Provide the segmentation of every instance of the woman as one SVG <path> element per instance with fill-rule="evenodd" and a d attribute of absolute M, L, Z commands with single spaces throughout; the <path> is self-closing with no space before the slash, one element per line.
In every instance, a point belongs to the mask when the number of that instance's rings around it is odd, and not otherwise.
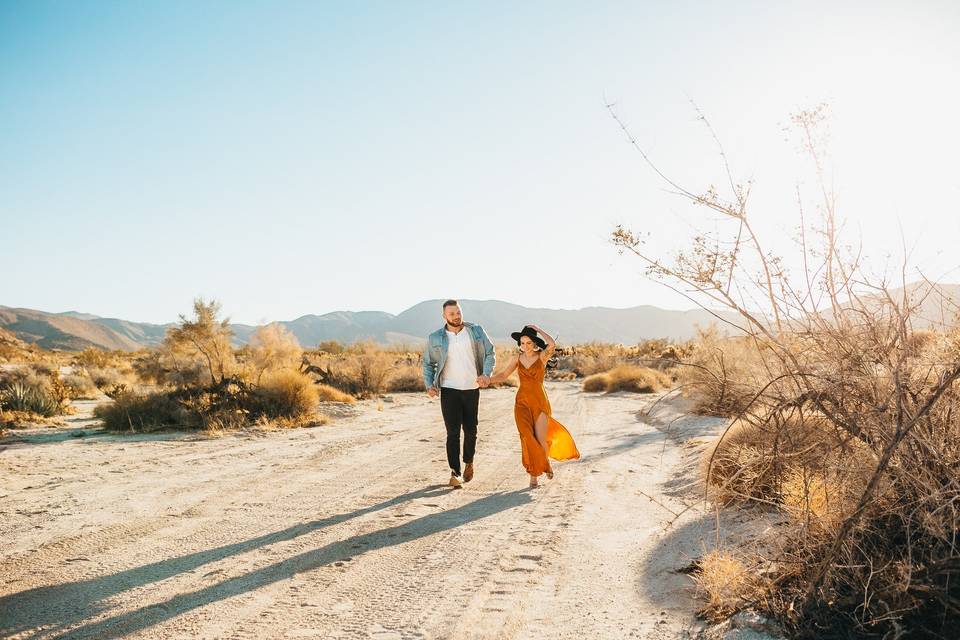
<path fill-rule="evenodd" d="M 520 353 L 511 358 L 500 373 L 493 375 L 490 379 L 491 384 L 501 383 L 517 368 L 520 381 L 515 403 L 515 418 L 521 441 L 522 462 L 530 477 L 530 487 L 537 487 L 539 475 L 546 473 L 548 479 L 553 479 L 553 471 L 547 457 L 557 460 L 578 459 L 580 455 L 571 436 L 564 426 L 552 418 L 551 406 L 543 387 L 546 361 L 552 356 L 556 346 L 554 339 L 535 325 L 526 325 L 521 332 L 515 332 L 510 335 L 519 345 Z"/>

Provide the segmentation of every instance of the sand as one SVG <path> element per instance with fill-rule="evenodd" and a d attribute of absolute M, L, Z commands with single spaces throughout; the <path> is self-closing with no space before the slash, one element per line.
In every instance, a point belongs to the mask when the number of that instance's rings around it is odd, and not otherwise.
<path fill-rule="evenodd" d="M 310 429 L 211 436 L 185 433 L 121 436 L 102 433 L 89 418 L 89 404 L 63 428 L 22 431 L 0 443 L 0 636 L 19 638 L 530 638 L 687 638 L 699 632 L 692 580 L 677 571 L 703 552 L 712 522 L 696 492 L 694 460 L 698 438 L 716 430 L 717 420 L 685 418 L 672 403 L 662 403 L 652 418 L 639 413 L 655 396 L 584 394 L 575 381 L 547 383 L 555 416 L 573 433 L 584 458 L 555 465 L 556 478 L 531 491 L 521 463 L 510 388 L 482 392 L 476 478 L 459 491 L 448 488 L 439 403 L 420 394 L 399 394 L 336 411 L 330 424 Z"/>

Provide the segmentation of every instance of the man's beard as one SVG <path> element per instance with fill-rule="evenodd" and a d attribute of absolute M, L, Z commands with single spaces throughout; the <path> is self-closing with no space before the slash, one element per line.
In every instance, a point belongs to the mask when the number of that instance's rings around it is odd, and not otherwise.
<path fill-rule="evenodd" d="M 454 321 L 447 321 L 447 324 L 452 327 L 458 327 L 462 325 L 463 323 L 462 319 Z"/>

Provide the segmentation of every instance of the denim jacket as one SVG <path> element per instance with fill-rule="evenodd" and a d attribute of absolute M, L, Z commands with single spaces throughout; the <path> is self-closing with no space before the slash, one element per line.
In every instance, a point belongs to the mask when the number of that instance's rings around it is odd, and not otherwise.
<path fill-rule="evenodd" d="M 448 339 L 446 333 L 446 325 L 428 336 L 422 360 L 423 379 L 426 387 L 439 387 L 440 376 L 446 360 L 448 348 Z M 495 368 L 496 358 L 494 346 L 481 326 L 464 321 L 464 330 L 469 331 L 472 338 L 473 348 L 478 375 L 490 376 Z"/>

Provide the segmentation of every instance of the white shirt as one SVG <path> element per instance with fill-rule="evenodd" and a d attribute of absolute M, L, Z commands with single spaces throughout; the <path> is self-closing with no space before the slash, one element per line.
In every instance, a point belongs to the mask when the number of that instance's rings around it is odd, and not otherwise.
<path fill-rule="evenodd" d="M 440 386 L 461 390 L 470 390 L 480 388 L 476 382 L 477 370 L 473 347 L 473 340 L 468 329 L 464 326 L 457 334 L 446 329 L 446 334 L 448 341 L 447 357 L 440 378 Z"/>

